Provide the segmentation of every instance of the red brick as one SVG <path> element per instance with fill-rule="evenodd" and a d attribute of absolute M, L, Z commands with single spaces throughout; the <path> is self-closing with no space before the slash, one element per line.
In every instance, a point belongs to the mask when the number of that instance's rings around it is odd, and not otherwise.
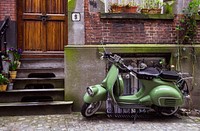
<path fill-rule="evenodd" d="M 10 16 L 11 18 L 11 20 L 15 21 L 16 19 L 16 0 L 1 0 L 0 3 L 0 20 L 2 20 L 6 17 L 4 16 Z"/>
<path fill-rule="evenodd" d="M 86 44 L 95 44 L 99 42 L 100 40 L 104 40 L 104 42 L 111 43 L 128 43 L 132 44 L 137 43 L 166 43 L 164 44 L 171 43 L 175 43 L 176 39 L 176 30 L 175 28 L 179 19 L 183 17 L 180 15 L 176 16 L 174 20 L 140 20 L 128 19 L 118 20 L 100 19 L 100 14 L 94 12 L 90 13 L 89 10 L 88 5 L 88 0 L 85 0 L 84 7 L 85 5 L 85 18 L 86 28 L 85 26 L 86 40 Z M 200 34 L 200 30 L 198 33 Z"/>

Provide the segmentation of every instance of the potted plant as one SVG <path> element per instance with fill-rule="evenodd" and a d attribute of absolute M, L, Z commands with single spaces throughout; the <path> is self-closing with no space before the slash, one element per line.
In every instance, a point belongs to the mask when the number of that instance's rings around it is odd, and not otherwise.
<path fill-rule="evenodd" d="M 16 61 L 12 61 L 14 62 L 10 62 L 9 69 L 10 77 L 11 79 L 15 79 L 16 78 L 18 65 L 19 63 Z"/>
<path fill-rule="evenodd" d="M 136 1 L 132 0 L 132 2 L 127 3 L 123 0 L 122 1 L 120 4 L 116 3 L 111 3 L 110 6 L 110 12 L 115 13 L 119 13 L 123 12 L 128 13 L 136 13 L 138 8 L 138 5 L 134 2 Z"/>
<path fill-rule="evenodd" d="M 110 5 L 110 12 L 113 13 L 118 13 L 122 12 L 123 6 L 116 4 L 118 3 L 114 3 Z"/>
<path fill-rule="evenodd" d="M 9 82 L 8 78 L 7 78 L 2 74 L 0 74 L 0 91 L 6 91 L 7 87 L 7 85 Z"/>
<path fill-rule="evenodd" d="M 161 14 L 161 7 L 165 4 L 159 0 L 143 0 L 142 3 L 141 9 L 142 7 L 141 12 L 141 13 L 154 14 Z"/>
<path fill-rule="evenodd" d="M 16 61 L 18 63 L 18 67 L 19 67 L 21 63 L 20 63 L 19 59 L 20 60 L 22 52 L 22 49 L 9 48 L 8 53 L 9 57 L 12 62 Z"/>
<path fill-rule="evenodd" d="M 125 7 L 124 12 L 129 13 L 137 13 L 138 5 L 133 1 L 131 2 L 129 2 Z"/>
<path fill-rule="evenodd" d="M 149 10 L 150 0 L 143 0 L 141 6 L 140 4 L 141 12 L 141 13 L 146 14 L 150 11 Z"/>

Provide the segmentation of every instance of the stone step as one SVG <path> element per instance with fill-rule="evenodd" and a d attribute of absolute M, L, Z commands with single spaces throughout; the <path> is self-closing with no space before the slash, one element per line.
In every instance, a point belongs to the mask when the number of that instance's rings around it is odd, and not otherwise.
<path fill-rule="evenodd" d="M 73 101 L 52 101 L 48 102 L 19 102 L 5 103 L 0 103 L 0 107 L 12 107 L 27 106 L 39 106 L 54 105 L 72 105 L 73 103 Z"/>
<path fill-rule="evenodd" d="M 51 73 L 55 74 L 56 77 L 63 77 L 64 79 L 64 68 L 42 68 L 38 69 L 34 68 L 34 69 L 25 68 L 21 68 L 17 70 L 17 77 L 20 78 L 28 78 L 28 75 L 34 73 Z"/>
<path fill-rule="evenodd" d="M 47 53 L 45 58 L 43 57 L 37 57 L 40 56 L 36 53 L 34 54 L 29 54 L 24 55 L 20 61 L 21 63 L 20 67 L 17 71 L 17 78 L 12 81 L 14 84 L 12 90 L 8 90 L 5 92 L 0 92 L 0 114 L 6 114 L 10 115 L 11 114 L 15 115 L 15 114 L 19 115 L 30 114 L 40 114 L 62 113 L 71 113 L 73 101 L 64 101 L 64 76 L 65 78 L 64 71 L 64 57 L 54 58 L 49 58 Z M 62 53 L 56 55 L 64 56 Z M 49 55 L 55 55 L 54 53 Z M 27 56 L 30 55 L 30 57 Z"/>
<path fill-rule="evenodd" d="M 39 81 L 52 80 L 64 80 L 64 77 L 55 77 L 51 78 L 16 78 L 12 80 L 17 81 L 35 81 L 33 80 Z"/>
<path fill-rule="evenodd" d="M 23 58 L 25 59 L 20 59 L 21 63 L 20 68 L 27 68 L 34 69 L 49 68 L 64 68 L 64 59 L 62 58 L 47 58 L 49 59 L 45 58 Z"/>
<path fill-rule="evenodd" d="M 68 114 L 72 112 L 72 109 L 73 101 L 53 101 L 49 102 L 20 102 L 4 103 L 0 103 L 0 115 L 3 116 L 8 116 L 21 115 L 19 116 L 26 115 L 42 115 L 59 114 Z"/>
<path fill-rule="evenodd" d="M 25 89 L 13 90 L 9 90 L 5 91 L 7 92 L 10 93 L 8 92 L 13 93 L 26 92 L 26 93 L 35 92 L 51 92 L 60 91 L 64 91 L 64 88 L 56 88 L 52 89 Z"/>
<path fill-rule="evenodd" d="M 14 84 L 13 89 L 25 89 L 25 87 L 26 87 L 31 84 L 31 85 L 38 84 L 49 84 L 53 86 L 55 88 L 59 88 L 64 87 L 64 78 L 62 77 L 58 78 L 60 77 L 57 77 L 53 78 L 17 78 L 13 80 Z"/>
<path fill-rule="evenodd" d="M 28 102 L 43 101 L 63 101 L 64 99 L 64 88 L 59 88 L 57 89 L 22 89 L 18 90 L 14 89 L 15 90 L 9 90 L 4 92 L 0 92 L 0 103 L 13 102 L 20 102 L 24 101 Z"/>
<path fill-rule="evenodd" d="M 64 58 L 64 51 L 49 51 L 45 52 L 37 51 L 24 51 L 22 54 L 22 58 L 39 58 L 37 59 L 42 58 Z"/>

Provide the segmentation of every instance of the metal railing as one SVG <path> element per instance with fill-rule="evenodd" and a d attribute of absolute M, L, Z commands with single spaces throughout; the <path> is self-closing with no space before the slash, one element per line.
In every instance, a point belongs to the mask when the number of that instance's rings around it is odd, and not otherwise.
<path fill-rule="evenodd" d="M 0 27 L 0 71 L 1 73 L 3 69 L 2 64 L 2 55 L 5 55 L 6 57 L 7 53 L 6 51 L 7 47 L 7 30 L 9 26 L 10 18 L 9 16 L 6 16 L 1 26 Z M 2 44 L 3 42 L 3 46 L 2 48 Z"/>

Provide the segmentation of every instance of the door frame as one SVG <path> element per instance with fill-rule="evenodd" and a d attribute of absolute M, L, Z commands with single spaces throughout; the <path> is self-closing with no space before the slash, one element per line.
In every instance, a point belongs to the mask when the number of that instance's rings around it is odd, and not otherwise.
<path fill-rule="evenodd" d="M 24 25 L 23 20 L 23 0 L 17 0 L 16 3 L 17 9 L 17 13 L 16 11 L 17 15 L 17 48 L 19 48 L 23 49 L 23 23 Z M 64 46 L 68 45 L 68 11 L 67 13 L 68 9 L 68 4 L 67 0 L 63 0 L 64 4 L 65 14 L 65 18 L 64 29 L 65 27 L 64 34 Z M 51 53 L 54 53 L 52 50 Z M 61 52 L 62 52 L 64 51 L 59 51 Z M 58 51 L 54 51 L 57 52 L 58 52 Z M 30 50 L 29 52 L 31 52 Z M 45 53 L 44 51 L 43 53 Z"/>

